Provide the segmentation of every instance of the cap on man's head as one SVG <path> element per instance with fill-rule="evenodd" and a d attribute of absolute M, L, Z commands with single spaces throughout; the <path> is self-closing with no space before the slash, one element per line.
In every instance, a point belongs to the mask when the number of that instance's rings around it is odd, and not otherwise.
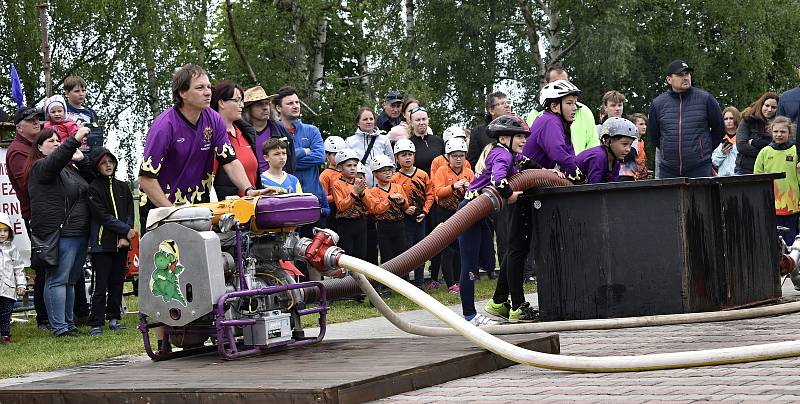
<path fill-rule="evenodd" d="M 667 66 L 667 75 L 671 75 L 680 73 L 686 71 L 692 72 L 694 70 L 687 63 L 682 60 L 674 60 Z"/>
<path fill-rule="evenodd" d="M 249 105 L 251 103 L 264 100 L 268 100 L 269 98 L 264 89 L 260 86 L 256 86 L 247 89 L 244 93 L 244 101 L 243 99 L 245 105 Z"/>
<path fill-rule="evenodd" d="M 23 107 L 16 112 L 14 120 L 15 125 L 19 123 L 24 120 L 30 120 L 37 117 L 40 121 L 44 119 L 44 115 L 41 110 L 35 108 L 29 107 Z"/>
<path fill-rule="evenodd" d="M 402 103 L 403 101 L 403 97 L 401 92 L 394 90 L 387 92 L 385 99 L 385 102 L 391 104 L 398 103 Z"/>

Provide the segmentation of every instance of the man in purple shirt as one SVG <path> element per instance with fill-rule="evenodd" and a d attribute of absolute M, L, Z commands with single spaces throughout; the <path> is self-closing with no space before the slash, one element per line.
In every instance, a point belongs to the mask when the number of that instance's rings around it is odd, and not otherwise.
<path fill-rule="evenodd" d="M 577 100 L 580 90 L 567 80 L 558 80 L 544 86 L 540 93 L 540 103 L 545 107 L 545 111 L 536 119 L 530 129 L 531 135 L 527 138 L 522 154 L 548 169 L 557 169 L 565 174 L 567 178 L 574 182 L 580 180 L 582 176 L 575 162 L 575 154 L 571 139 L 570 124 L 574 121 L 578 107 Z"/>
<path fill-rule="evenodd" d="M 261 194 L 249 181 L 242 165 L 237 159 L 227 136 L 225 123 L 221 116 L 210 108 L 211 86 L 207 73 L 202 67 L 187 63 L 174 73 L 171 86 L 174 106 L 166 110 L 155 119 L 148 132 L 142 164 L 139 174 L 140 187 L 143 193 L 140 220 L 144 234 L 147 214 L 153 207 L 168 207 L 175 203 L 195 203 L 208 202 L 213 169 L 213 159 L 216 159 L 243 195 L 253 196 Z"/>
<path fill-rule="evenodd" d="M 576 158 L 577 165 L 581 171 L 586 174 L 586 183 L 595 183 L 614 182 L 619 180 L 620 163 L 630 153 L 633 141 L 637 139 L 638 130 L 635 124 L 626 119 L 618 117 L 611 117 L 604 122 L 601 129 L 601 145 L 590 148 L 580 153 Z"/>

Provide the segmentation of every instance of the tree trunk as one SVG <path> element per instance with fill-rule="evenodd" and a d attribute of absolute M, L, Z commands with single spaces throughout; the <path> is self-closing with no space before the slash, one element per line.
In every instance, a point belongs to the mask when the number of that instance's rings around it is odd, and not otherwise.
<path fill-rule="evenodd" d="M 38 4 L 38 6 L 40 13 L 40 26 L 42 41 L 41 49 L 43 61 L 43 68 L 45 79 L 45 96 L 49 98 L 52 94 L 52 85 L 50 51 L 48 33 L 48 11 L 49 3 Z"/>
<path fill-rule="evenodd" d="M 236 33 L 231 0 L 226 0 L 226 11 L 230 34 L 236 50 L 248 74 L 248 75 L 255 85 L 259 85 L 259 81 L 256 76 L 243 51 Z"/>
<path fill-rule="evenodd" d="M 539 43 L 540 39 L 539 32 L 540 27 L 533 15 L 533 13 L 528 0 L 517 0 L 521 13 L 522 13 L 526 28 L 526 35 L 529 42 L 531 59 L 535 60 L 537 67 L 537 75 L 544 84 L 544 74 L 546 69 L 544 61 L 539 50 Z"/>
<path fill-rule="evenodd" d="M 194 41 L 195 55 L 195 63 L 201 66 L 205 64 L 205 58 L 206 52 L 204 42 L 204 40 L 208 23 L 208 0 L 200 0 L 199 10 L 197 16 L 197 36 Z"/>
<path fill-rule="evenodd" d="M 327 29 L 330 18 L 326 17 L 323 17 L 318 26 L 317 33 L 317 40 L 315 46 L 315 51 L 311 87 L 311 97 L 316 100 L 319 100 L 322 87 L 325 66 L 324 53 L 325 47 L 327 40 Z"/>
<path fill-rule="evenodd" d="M 415 8 L 414 0 L 405 0 L 405 23 L 406 45 L 406 60 L 411 64 L 416 56 L 416 51 L 415 47 L 416 41 L 415 16 L 414 14 Z"/>

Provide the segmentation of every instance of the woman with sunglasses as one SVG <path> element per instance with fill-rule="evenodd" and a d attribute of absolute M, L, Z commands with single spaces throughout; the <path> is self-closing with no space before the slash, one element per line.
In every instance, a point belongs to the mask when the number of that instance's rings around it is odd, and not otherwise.
<path fill-rule="evenodd" d="M 229 80 L 225 80 L 216 84 L 212 89 L 211 108 L 221 115 L 226 124 L 229 141 L 233 147 L 237 158 L 242 163 L 250 183 L 256 188 L 260 188 L 260 179 L 259 165 L 254 148 L 256 133 L 253 127 L 242 120 L 242 111 L 244 106 L 243 97 L 244 91 L 238 84 Z M 223 200 L 229 196 L 238 196 L 239 192 L 237 187 L 230 179 L 224 170 L 219 170 L 218 163 L 214 159 L 214 170 L 216 174 L 213 184 L 218 200 Z"/>
<path fill-rule="evenodd" d="M 428 131 L 429 125 L 429 119 L 426 107 L 418 106 L 411 109 L 409 113 L 411 132 L 410 139 L 415 146 L 416 150 L 415 166 L 424 171 L 430 175 L 430 171 L 432 162 L 436 157 L 444 154 L 444 140 L 439 136 L 432 134 Z"/>

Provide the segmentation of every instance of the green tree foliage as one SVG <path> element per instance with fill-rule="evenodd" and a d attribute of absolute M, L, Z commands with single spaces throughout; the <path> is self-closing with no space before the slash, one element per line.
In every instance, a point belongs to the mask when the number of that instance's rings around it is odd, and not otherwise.
<path fill-rule="evenodd" d="M 271 94 L 285 84 L 295 86 L 310 109 L 303 109 L 303 119 L 320 127 L 324 134 L 350 135 L 354 130 L 354 112 L 363 104 L 380 109 L 383 95 L 392 88 L 416 97 L 429 106 L 433 129 L 440 133 L 448 124 L 474 125 L 482 120 L 484 96 L 495 89 L 510 90 L 519 114 L 535 107 L 544 69 L 555 62 L 563 65 L 583 92 L 581 99 L 596 113 L 603 93 L 614 88 L 627 95 L 626 112 L 647 112 L 650 100 L 665 89 L 664 68 L 671 59 L 682 58 L 695 68 L 695 84 L 715 94 L 722 104 L 743 108 L 766 90 L 783 91 L 797 84 L 792 66 L 800 61 L 800 0 L 775 0 L 767 6 L 760 1 L 643 0 L 584 1 L 548 0 L 373 0 L 240 0 L 231 2 L 235 30 L 245 59 L 252 67 L 255 81 L 236 50 L 224 1 L 154 0 L 50 0 L 49 27 L 55 92 L 68 74 L 79 74 L 89 82 L 89 105 L 97 110 L 108 130 L 119 134 L 119 143 L 132 179 L 145 133 L 154 116 L 171 104 L 169 85 L 172 70 L 188 61 L 205 64 L 213 81 L 232 78 L 245 87 L 260 84 Z M 0 47 L 0 101 L 10 109 L 9 67 L 15 63 L 21 77 L 28 102 L 33 104 L 44 97 L 37 0 L 0 1 L 0 28 L 6 35 Z M 409 16 L 414 23 L 411 32 L 406 24 Z"/>

